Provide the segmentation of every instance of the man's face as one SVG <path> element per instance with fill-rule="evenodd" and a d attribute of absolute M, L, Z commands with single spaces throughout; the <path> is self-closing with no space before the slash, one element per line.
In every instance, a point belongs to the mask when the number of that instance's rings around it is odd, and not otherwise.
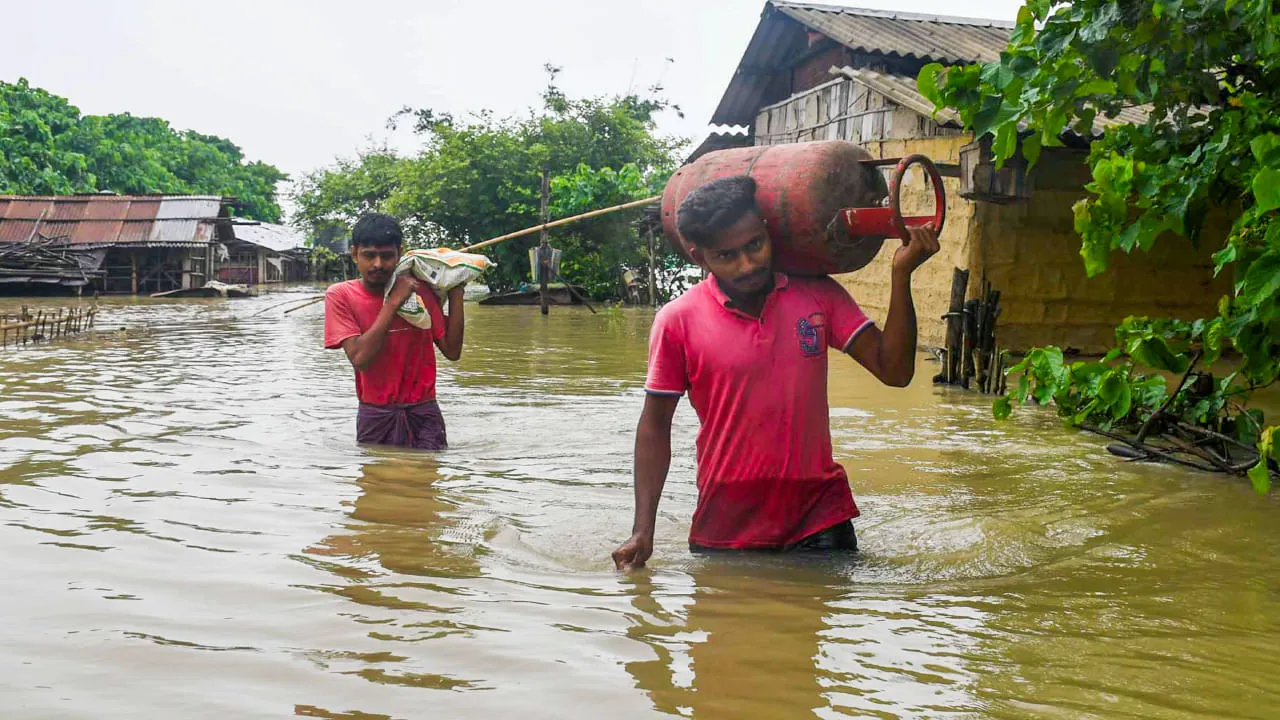
<path fill-rule="evenodd" d="M 351 248 L 352 256 L 361 277 L 366 284 L 372 287 L 383 287 L 390 279 L 401 257 L 401 248 L 397 246 L 362 246 Z"/>
<path fill-rule="evenodd" d="M 728 295 L 746 297 L 765 291 L 772 281 L 772 256 L 771 243 L 765 224 L 755 212 L 748 212 L 732 226 L 717 234 L 716 241 L 713 247 L 694 247 L 692 253 L 695 259 L 715 276 Z"/>

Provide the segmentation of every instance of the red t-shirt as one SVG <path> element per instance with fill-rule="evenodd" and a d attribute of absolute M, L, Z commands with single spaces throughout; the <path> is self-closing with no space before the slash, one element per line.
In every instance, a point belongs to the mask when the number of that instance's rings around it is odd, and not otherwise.
<path fill-rule="evenodd" d="M 686 392 L 702 424 L 696 441 L 698 501 L 690 533 L 690 542 L 709 547 L 758 548 L 786 545 L 859 514 L 844 469 L 833 460 L 827 396 L 827 348 L 846 349 L 871 322 L 843 287 L 830 278 L 790 278 L 780 273 L 758 319 L 734 309 L 713 277 L 703 281 L 658 312 L 651 330 L 646 392 L 679 396 Z"/>
<path fill-rule="evenodd" d="M 366 370 L 355 372 L 357 396 L 360 402 L 375 405 L 411 405 L 435 399 L 436 369 L 434 341 L 445 334 L 445 320 L 439 301 L 429 289 L 420 285 L 418 293 L 429 313 L 432 327 L 428 329 L 417 328 L 398 316 L 394 318 L 381 350 Z M 384 298 L 368 291 L 360 279 L 333 284 L 326 290 L 324 344 L 327 349 L 340 348 L 343 340 L 360 335 L 372 327 L 383 306 Z"/>

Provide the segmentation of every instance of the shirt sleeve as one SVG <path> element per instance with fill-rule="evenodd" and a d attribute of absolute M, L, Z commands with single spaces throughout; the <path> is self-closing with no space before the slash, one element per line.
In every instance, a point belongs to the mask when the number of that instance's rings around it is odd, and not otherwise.
<path fill-rule="evenodd" d="M 433 340 L 438 340 L 446 334 L 447 325 L 441 304 L 434 291 L 423 283 L 417 291 L 430 316 L 432 325 L 431 330 Z"/>
<path fill-rule="evenodd" d="M 326 349 L 338 349 L 346 339 L 359 336 L 362 332 L 356 320 L 347 295 L 341 291 L 339 287 L 333 286 L 326 291 L 325 300 L 324 345 Z"/>
<path fill-rule="evenodd" d="M 645 388 L 646 392 L 654 395 L 681 396 L 688 388 L 688 371 L 686 357 L 685 339 L 682 326 L 675 314 L 670 311 L 672 306 L 668 306 L 658 312 L 650 332 L 648 366 Z"/>
<path fill-rule="evenodd" d="M 845 352 L 859 335 L 874 324 L 842 285 L 830 277 L 819 279 L 816 285 L 820 300 L 826 311 L 828 326 L 827 338 L 829 347 Z"/>

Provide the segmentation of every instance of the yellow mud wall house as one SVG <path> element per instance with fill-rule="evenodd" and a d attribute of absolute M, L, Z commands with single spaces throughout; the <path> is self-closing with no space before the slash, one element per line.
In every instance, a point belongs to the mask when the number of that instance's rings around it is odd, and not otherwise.
<path fill-rule="evenodd" d="M 1114 326 L 1131 314 L 1192 318 L 1211 315 L 1230 280 L 1213 278 L 1211 256 L 1226 229 L 1208 230 L 1197 248 L 1185 238 L 1167 238 L 1148 253 L 1113 256 L 1112 270 L 1092 279 L 1086 276 L 1073 223 L 1072 205 L 1086 196 L 1088 137 L 1064 135 L 1065 148 L 1047 149 L 1030 174 L 1013 162 L 996 172 L 986 145 L 964 132 L 954 113 L 939 112 L 916 90 L 916 76 L 925 63 L 957 64 L 995 60 L 1006 45 L 1013 24 L 996 21 L 869 10 L 779 1 L 768 2 L 741 61 L 710 122 L 738 131 L 713 134 L 692 156 L 727 147 L 841 139 L 863 145 L 875 158 L 890 159 L 921 152 L 943 167 L 948 206 L 941 253 L 918 271 L 913 285 L 923 346 L 943 347 L 954 269 L 969 270 L 969 297 L 979 294 L 984 280 L 1001 293 L 997 338 L 999 345 L 1016 351 L 1047 344 L 1096 354 L 1111 346 Z M 873 318 L 883 322 L 889 295 L 892 240 L 869 266 L 838 278 Z M 903 213 L 932 214 L 932 192 L 919 171 L 911 172 L 902 186 Z M 1110 124 L 1144 121 L 1143 112 L 1134 109 L 1098 121 L 1094 136 Z"/>

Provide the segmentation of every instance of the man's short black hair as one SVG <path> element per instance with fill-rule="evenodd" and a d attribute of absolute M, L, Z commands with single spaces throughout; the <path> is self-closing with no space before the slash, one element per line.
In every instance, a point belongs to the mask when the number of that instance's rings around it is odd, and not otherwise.
<path fill-rule="evenodd" d="M 717 179 L 699 187 L 686 196 L 678 209 L 677 228 L 681 235 L 696 246 L 709 247 L 715 244 L 717 234 L 732 226 L 748 213 L 753 212 L 759 215 L 760 211 L 755 198 L 756 182 L 750 176 L 741 175 Z"/>
<path fill-rule="evenodd" d="M 401 246 L 403 242 L 403 234 L 399 221 L 389 215 L 377 213 L 366 213 L 359 218 L 352 229 L 351 245 L 354 249 L 363 246 L 373 247 Z"/>

